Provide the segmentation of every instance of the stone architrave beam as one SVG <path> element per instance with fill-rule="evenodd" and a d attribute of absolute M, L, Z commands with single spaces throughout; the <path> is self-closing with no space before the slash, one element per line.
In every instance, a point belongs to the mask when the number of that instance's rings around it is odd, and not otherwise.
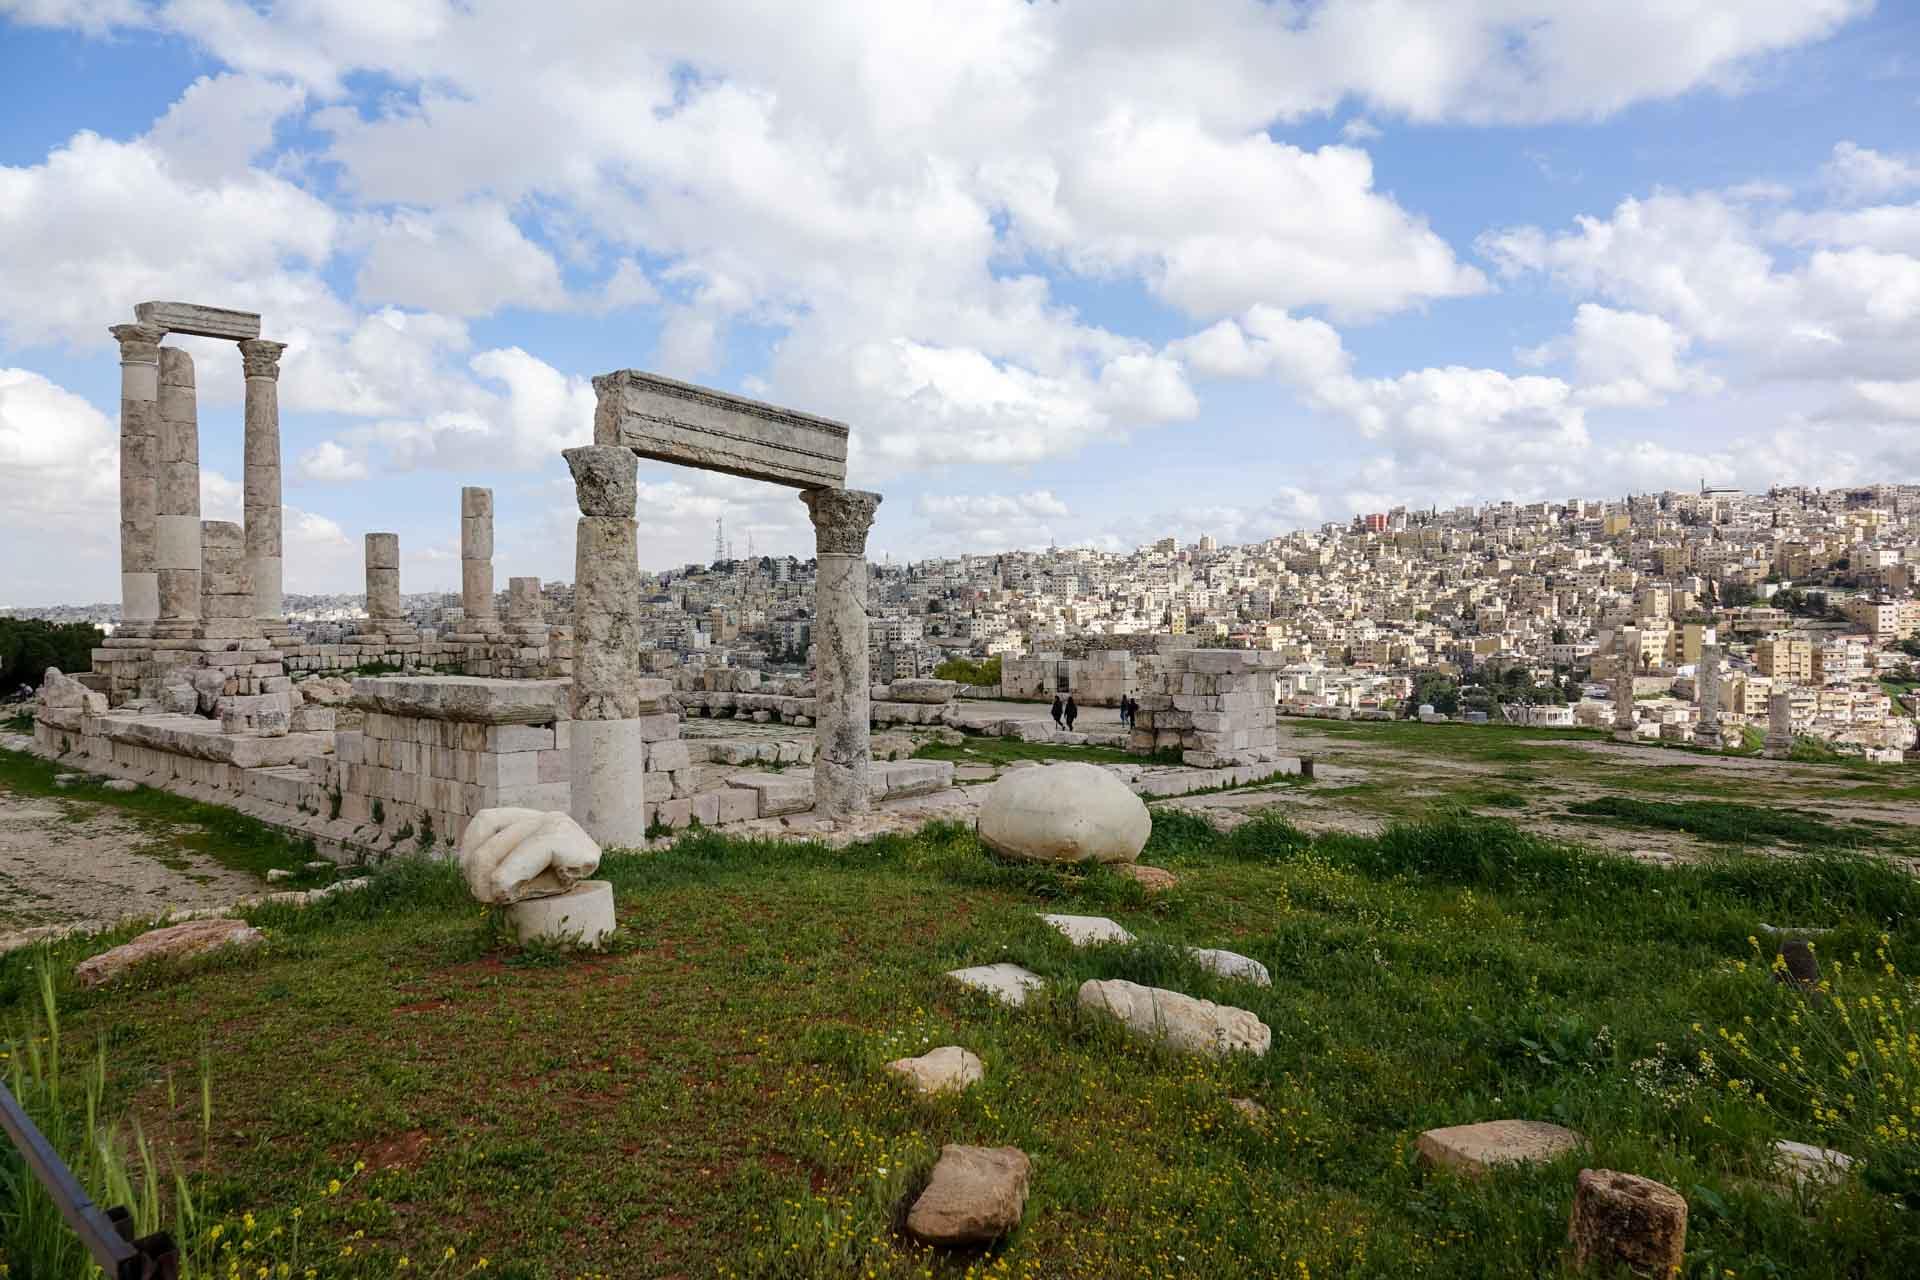
<path fill-rule="evenodd" d="M 623 370 L 596 377 L 595 445 L 622 446 L 643 457 L 805 489 L 839 488 L 845 485 L 848 426 L 839 422 L 635 370 Z"/>
<path fill-rule="evenodd" d="M 137 320 L 144 325 L 158 326 L 168 332 L 239 341 L 258 339 L 261 331 L 260 314 L 174 301 L 149 301 L 137 304 L 134 309 Z"/>
<path fill-rule="evenodd" d="M 814 762 L 816 813 L 835 820 L 866 812 L 871 806 L 872 768 L 870 713 L 867 535 L 882 495 L 841 488 L 804 490 L 801 495 L 816 531 L 817 561 L 813 634 L 816 651 L 816 750 Z"/>

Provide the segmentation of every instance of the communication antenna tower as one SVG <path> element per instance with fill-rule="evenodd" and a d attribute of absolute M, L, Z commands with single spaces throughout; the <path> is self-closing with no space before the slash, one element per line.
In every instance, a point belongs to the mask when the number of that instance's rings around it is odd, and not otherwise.
<path fill-rule="evenodd" d="M 716 563 L 726 559 L 726 549 L 723 525 L 723 516 L 716 517 L 716 527 L 714 549 L 714 559 Z"/>

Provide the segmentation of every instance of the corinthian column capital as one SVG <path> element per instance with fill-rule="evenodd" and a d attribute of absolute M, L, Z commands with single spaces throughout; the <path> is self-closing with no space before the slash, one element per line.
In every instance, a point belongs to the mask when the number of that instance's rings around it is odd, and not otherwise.
<path fill-rule="evenodd" d="M 822 554 L 865 555 L 866 539 L 883 496 L 875 492 L 834 488 L 804 489 L 799 496 L 806 505 L 816 532 L 817 553 Z"/>
<path fill-rule="evenodd" d="M 263 339 L 248 339 L 237 342 L 242 355 L 245 378 L 263 377 L 277 381 L 279 370 L 279 360 L 287 344 Z"/>
<path fill-rule="evenodd" d="M 157 364 L 159 359 L 159 344 L 167 331 L 159 326 L 140 323 L 129 323 L 110 326 L 109 331 L 120 345 L 120 357 L 123 364 Z"/>

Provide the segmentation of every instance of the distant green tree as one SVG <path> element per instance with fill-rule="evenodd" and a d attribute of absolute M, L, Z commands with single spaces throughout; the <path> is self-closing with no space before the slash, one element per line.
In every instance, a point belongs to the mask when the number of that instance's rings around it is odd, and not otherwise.
<path fill-rule="evenodd" d="M 1742 607 L 1752 605 L 1758 596 L 1752 587 L 1737 583 L 1727 585 L 1721 593 L 1721 603 L 1727 607 Z"/>
<path fill-rule="evenodd" d="M 983 661 L 976 661 L 965 658 L 951 658 L 944 661 L 935 668 L 934 675 L 936 679 L 951 680 L 974 686 L 987 687 L 1000 685 L 1002 677 L 1002 659 L 998 654 Z"/>
<path fill-rule="evenodd" d="M 11 696 L 22 684 L 38 687 L 47 668 L 56 667 L 66 673 L 91 671 L 91 650 L 102 645 L 106 637 L 100 628 L 88 623 L 53 623 L 42 620 L 0 617 L 0 697 Z"/>
<path fill-rule="evenodd" d="M 1441 672 L 1422 672 L 1415 676 L 1412 706 L 1417 709 L 1420 705 L 1431 705 L 1436 712 L 1451 716 L 1458 712 L 1460 705 L 1460 688 L 1456 679 Z"/>

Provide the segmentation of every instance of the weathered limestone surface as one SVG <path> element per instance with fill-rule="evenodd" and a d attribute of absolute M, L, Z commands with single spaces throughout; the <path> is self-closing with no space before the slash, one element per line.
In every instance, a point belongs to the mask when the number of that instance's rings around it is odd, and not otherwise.
<path fill-rule="evenodd" d="M 520 942 L 545 941 L 586 948 L 598 947 L 617 927 L 611 882 L 586 879 L 563 893 L 522 900 L 507 907 L 507 915 Z"/>
<path fill-rule="evenodd" d="M 136 304 L 134 311 L 139 323 L 159 327 L 165 331 L 240 341 L 258 339 L 260 332 L 260 314 L 174 301 L 149 301 Z"/>
<path fill-rule="evenodd" d="M 907 1230 L 923 1243 L 946 1246 L 980 1245 L 995 1240 L 1017 1227 L 1024 1213 L 1031 1169 L 1029 1157 L 1014 1147 L 988 1148 L 951 1144 L 944 1146 L 929 1183 L 908 1214 Z"/>
<path fill-rule="evenodd" d="M 217 918 L 190 921 L 145 933 L 120 946 L 80 962 L 74 970 L 75 979 L 81 987 L 94 987 L 113 981 L 135 966 L 159 959 L 179 959 L 230 946 L 253 946 L 265 940 L 260 932 L 239 919 Z"/>
<path fill-rule="evenodd" d="M 564 892 L 598 868 L 602 850 L 574 820 L 565 813 L 504 807 L 484 810 L 473 816 L 460 840 L 460 863 L 469 888 L 479 902 L 501 905 Z"/>
<path fill-rule="evenodd" d="M 582 516 L 631 517 L 635 515 L 637 498 L 637 464 L 631 450 L 608 446 L 604 441 L 601 445 L 577 447 L 562 451 L 575 483 L 578 503 Z"/>
<path fill-rule="evenodd" d="M 816 531 L 817 559 L 813 637 L 816 650 L 816 753 L 814 762 L 816 806 L 822 816 L 837 819 L 868 811 L 872 800 L 866 539 L 881 497 L 874 493 L 841 489 L 809 489 L 800 493 Z"/>
<path fill-rule="evenodd" d="M 988 994 L 1004 1003 L 1017 1008 L 1023 1006 L 1033 992 L 1044 989 L 1045 983 L 1038 975 L 1017 965 L 1004 962 L 949 971 L 947 976 L 963 985 Z"/>
<path fill-rule="evenodd" d="M 571 781 L 572 815 L 603 845 L 643 847 L 647 822 L 645 783 L 646 743 L 652 734 L 644 714 L 649 682 L 642 678 L 637 531 L 634 515 L 636 459 L 628 449 L 598 445 L 565 450 L 582 514 L 577 524 L 574 605 L 574 649 L 571 707 L 575 721 Z"/>
<path fill-rule="evenodd" d="M 159 343 L 165 332 L 153 325 L 129 324 L 110 327 L 120 347 L 122 378 L 120 432 L 120 527 L 122 574 L 122 614 L 126 634 L 137 635 L 158 616 L 158 588 L 155 557 L 158 507 L 159 427 L 158 423 Z"/>
<path fill-rule="evenodd" d="M 927 1095 L 961 1091 L 984 1078 L 984 1065 L 976 1055 L 960 1046 L 942 1046 L 918 1057 L 897 1059 L 886 1064 L 887 1069 L 907 1078 L 919 1093 Z"/>
<path fill-rule="evenodd" d="M 623 370 L 596 377 L 595 445 L 623 446 L 645 457 L 807 489 L 844 486 L 848 428 L 839 422 L 635 370 Z"/>
<path fill-rule="evenodd" d="M 1151 832 L 1152 819 L 1143 801 L 1110 770 L 1081 762 L 1069 762 L 1007 772 L 991 785 L 980 806 L 978 837 L 990 848 L 1007 856 L 1050 861 L 1125 863 L 1135 861 Z"/>
<path fill-rule="evenodd" d="M 201 573 L 200 486 L 196 391 L 193 360 L 186 351 L 162 346 L 159 351 L 157 497 L 155 532 L 155 563 L 158 593 L 158 621 L 170 637 L 187 638 L 200 617 Z"/>
<path fill-rule="evenodd" d="M 1058 914 L 1041 914 L 1041 919 L 1064 936 L 1077 948 L 1103 944 L 1129 944 L 1136 940 L 1134 935 L 1116 922 L 1105 917 Z"/>
<path fill-rule="evenodd" d="M 1137 1036 L 1163 1041 L 1177 1050 L 1220 1056 L 1242 1051 L 1264 1056 L 1271 1046 L 1271 1030 L 1251 1012 L 1194 998 L 1178 992 L 1117 980 L 1087 980 L 1078 991 L 1080 1008 L 1112 1015 Z"/>
<path fill-rule="evenodd" d="M 1188 948 L 1187 955 L 1204 968 L 1224 978 L 1248 982 L 1256 986 L 1267 987 L 1271 985 L 1270 973 L 1265 966 L 1252 958 L 1227 950 L 1211 948 Z"/>
<path fill-rule="evenodd" d="M 1637 1175 L 1608 1170 L 1585 1169 L 1579 1172 L 1568 1232 L 1574 1269 L 1627 1267 L 1638 1273 L 1661 1277 L 1679 1275 L 1684 1259 L 1688 1214 L 1687 1200 L 1671 1187 Z"/>
<path fill-rule="evenodd" d="M 245 376 L 243 486 L 245 549 L 253 583 L 254 609 L 251 616 L 263 621 L 279 621 L 283 612 L 283 551 L 281 445 L 277 390 L 280 358 L 286 344 L 254 338 L 239 342 Z"/>
<path fill-rule="evenodd" d="M 227 521 L 203 521 L 201 527 L 203 563 L 201 578 L 202 590 L 201 616 L 204 623 L 252 623 L 254 612 L 253 584 L 241 525 Z M 256 628 L 249 626 L 222 629 L 251 632 Z"/>
<path fill-rule="evenodd" d="M 1763 753 L 1768 758 L 1785 759 L 1791 755 L 1794 741 L 1791 695 L 1783 690 L 1772 693 L 1769 704 L 1769 725 L 1764 742 Z"/>
<path fill-rule="evenodd" d="M 1430 1165 L 1450 1168 L 1469 1175 L 1481 1175 L 1500 1165 L 1547 1163 L 1583 1146 L 1585 1141 L 1580 1134 L 1552 1123 L 1524 1120 L 1499 1120 L 1430 1130 L 1422 1133 L 1417 1142 L 1417 1154 Z"/>
<path fill-rule="evenodd" d="M 488 725 L 544 725 L 568 719 L 568 682 L 564 680 L 518 681 L 459 676 L 379 676 L 356 678 L 353 683 L 353 703 L 361 708 L 397 716 Z"/>
<path fill-rule="evenodd" d="M 578 720 L 571 727 L 570 810 L 575 821 L 605 847 L 640 848 L 646 845 L 648 787 L 646 769 L 647 746 L 645 717 L 608 720 Z"/>
<path fill-rule="evenodd" d="M 1778 1140 L 1774 1145 L 1775 1165 L 1795 1185 L 1810 1187 L 1830 1186 L 1845 1181 L 1853 1164 L 1852 1157 L 1838 1150 L 1787 1140 Z"/>
<path fill-rule="evenodd" d="M 369 631 L 378 634 L 386 624 L 398 625 L 403 621 L 399 573 L 399 545 L 397 532 L 370 532 L 365 535 L 364 544 L 366 587 L 366 609 L 369 619 Z"/>

